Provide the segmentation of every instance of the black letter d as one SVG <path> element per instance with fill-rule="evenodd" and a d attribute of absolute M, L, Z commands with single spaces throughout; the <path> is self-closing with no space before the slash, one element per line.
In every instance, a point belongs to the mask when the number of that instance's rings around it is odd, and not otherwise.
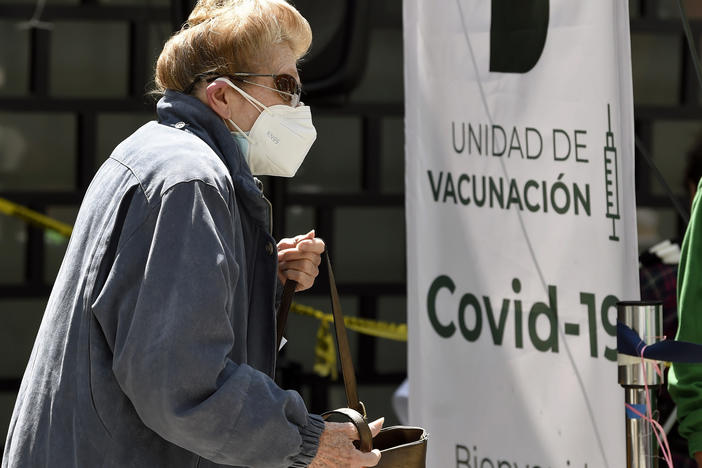
<path fill-rule="evenodd" d="M 506 73 L 526 73 L 536 65 L 542 53 L 546 40 L 549 18 L 549 0 L 492 0 L 490 47 L 490 71 Z"/>

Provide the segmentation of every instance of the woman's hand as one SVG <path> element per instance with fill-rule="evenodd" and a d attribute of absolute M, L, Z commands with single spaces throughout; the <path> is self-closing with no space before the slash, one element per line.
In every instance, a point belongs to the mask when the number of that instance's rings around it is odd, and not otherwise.
<path fill-rule="evenodd" d="M 353 445 L 353 441 L 358 439 L 357 429 L 350 423 L 336 423 L 326 422 L 324 431 L 321 436 L 317 454 L 308 468 L 351 468 L 372 467 L 377 465 L 381 455 L 379 450 L 375 449 L 370 452 L 364 453 L 360 451 Z M 383 417 L 369 424 L 373 438 L 379 433 L 384 421 Z"/>
<path fill-rule="evenodd" d="M 321 255 L 325 249 L 325 244 L 323 240 L 315 237 L 315 231 L 313 230 L 304 235 L 299 235 L 293 238 L 286 238 L 281 240 L 278 244 L 278 276 L 283 285 L 287 279 L 297 281 L 298 285 L 296 291 L 306 290 L 312 286 L 319 272 L 318 267 L 321 261 Z"/>

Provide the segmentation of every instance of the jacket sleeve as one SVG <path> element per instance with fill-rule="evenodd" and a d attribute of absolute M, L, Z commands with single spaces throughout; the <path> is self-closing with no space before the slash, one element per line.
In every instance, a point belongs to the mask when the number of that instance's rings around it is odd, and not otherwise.
<path fill-rule="evenodd" d="M 702 344 L 702 214 L 699 199 L 699 190 L 693 208 L 692 216 L 686 232 L 682 247 L 678 276 L 678 309 L 679 319 L 677 340 Z M 688 439 L 690 455 L 702 450 L 702 364 L 673 363 L 669 376 L 669 391 L 678 408 L 679 431 L 681 435 Z"/>
<path fill-rule="evenodd" d="M 117 300 L 107 301 L 98 297 L 92 308 L 113 348 L 113 373 L 144 424 L 165 439 L 217 463 L 239 466 L 305 467 L 315 455 L 324 423 L 319 417 L 308 413 L 299 394 L 281 389 L 265 374 L 247 365 L 234 363 L 228 356 L 239 333 L 246 333 L 245 324 L 239 329 L 231 324 L 227 310 L 231 303 L 235 283 L 240 280 L 239 266 L 233 255 L 232 215 L 218 191 L 204 182 L 195 181 L 179 184 L 168 190 L 143 224 L 119 250 L 113 267 L 102 290 Z"/>

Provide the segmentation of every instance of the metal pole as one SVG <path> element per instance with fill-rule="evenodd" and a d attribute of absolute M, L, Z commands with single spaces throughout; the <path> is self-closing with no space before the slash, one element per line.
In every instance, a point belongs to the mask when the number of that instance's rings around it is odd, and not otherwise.
<path fill-rule="evenodd" d="M 618 370 L 619 384 L 625 389 L 625 403 L 631 406 L 641 413 L 646 414 L 647 393 L 653 411 L 655 411 L 657 390 L 662 382 L 655 369 L 655 362 L 647 360 L 642 364 L 640 357 L 619 354 L 618 359 Z M 626 437 L 627 468 L 658 468 L 658 448 L 656 438 L 650 423 L 644 420 L 627 406 L 625 423 Z M 649 345 L 659 341 L 662 334 L 662 304 L 658 302 L 640 302 L 621 302 L 617 304 L 618 314 L 618 321 L 636 331 L 645 343 Z M 648 386 L 647 391 L 644 384 Z"/>

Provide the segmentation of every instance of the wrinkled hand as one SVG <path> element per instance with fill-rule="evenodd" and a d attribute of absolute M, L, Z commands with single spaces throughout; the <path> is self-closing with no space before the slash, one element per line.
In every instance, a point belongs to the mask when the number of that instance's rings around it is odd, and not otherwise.
<path fill-rule="evenodd" d="M 321 436 L 317 454 L 308 468 L 351 468 L 372 467 L 377 465 L 380 459 L 380 451 L 375 449 L 367 453 L 360 452 L 353 444 L 353 440 L 358 440 L 358 434 L 356 428 L 350 423 L 336 423 L 326 422 L 324 431 Z M 385 418 L 381 418 L 369 424 L 373 438 L 377 435 L 382 427 Z"/>
<path fill-rule="evenodd" d="M 321 254 L 324 252 L 325 244 L 323 240 L 315 237 L 315 231 L 313 230 L 308 233 L 291 238 L 282 239 L 278 244 L 278 276 L 283 285 L 287 279 L 295 280 L 298 284 L 296 291 L 301 291 L 310 288 L 313 284 L 319 272 L 318 267 L 321 261 Z"/>

